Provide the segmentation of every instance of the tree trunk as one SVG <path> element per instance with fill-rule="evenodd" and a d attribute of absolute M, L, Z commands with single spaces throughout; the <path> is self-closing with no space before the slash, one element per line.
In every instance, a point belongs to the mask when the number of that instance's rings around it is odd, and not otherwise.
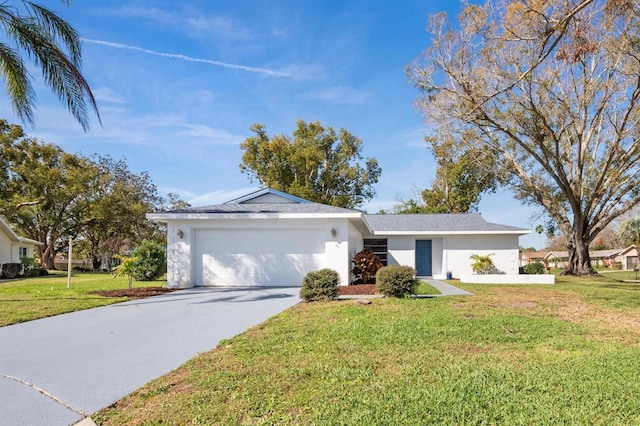
<path fill-rule="evenodd" d="M 39 257 L 44 268 L 48 270 L 55 270 L 55 258 L 56 252 L 49 247 L 41 246 L 37 246 L 38 257 Z"/>
<path fill-rule="evenodd" d="M 569 257 L 567 270 L 562 273 L 562 275 L 591 276 L 598 275 L 591 265 L 588 244 L 582 237 L 581 233 L 574 229 L 571 235 L 567 239 L 567 246 Z"/>
<path fill-rule="evenodd" d="M 93 271 L 97 271 L 100 270 L 101 266 L 101 260 L 95 252 L 92 256 L 92 269 Z"/>

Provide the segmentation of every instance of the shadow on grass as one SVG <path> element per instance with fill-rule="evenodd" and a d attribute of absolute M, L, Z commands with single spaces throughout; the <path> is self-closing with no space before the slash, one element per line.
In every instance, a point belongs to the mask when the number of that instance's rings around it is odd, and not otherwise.
<path fill-rule="evenodd" d="M 605 288 L 615 289 L 618 290 L 639 291 L 640 291 L 640 283 L 632 284 L 634 283 L 627 283 L 621 282 L 617 284 L 616 283 L 602 284 L 598 285 Z"/>

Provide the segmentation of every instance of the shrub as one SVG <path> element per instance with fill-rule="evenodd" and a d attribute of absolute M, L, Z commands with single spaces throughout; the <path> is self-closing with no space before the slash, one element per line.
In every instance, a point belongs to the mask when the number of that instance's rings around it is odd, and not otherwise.
<path fill-rule="evenodd" d="M 543 263 L 539 262 L 534 262 L 527 264 L 524 268 L 524 273 L 527 274 L 543 274 L 547 271 Z"/>
<path fill-rule="evenodd" d="M 416 271 L 414 268 L 407 266 L 391 265 L 383 267 L 377 272 L 376 279 L 376 287 L 378 292 L 386 296 L 403 297 L 408 294 L 414 294 L 419 283 L 418 279 L 415 279 Z"/>
<path fill-rule="evenodd" d="M 364 284 L 373 283 L 375 282 L 377 271 L 384 266 L 383 265 L 379 258 L 370 250 L 366 249 L 357 253 L 354 257 L 353 262 L 354 266 L 351 272 L 352 272 L 355 278 L 356 282 Z"/>
<path fill-rule="evenodd" d="M 337 286 L 339 283 L 339 274 L 334 270 L 327 268 L 307 273 L 303 280 L 300 295 L 301 298 L 306 301 L 321 300 L 329 300 L 335 298 L 337 295 Z"/>
<path fill-rule="evenodd" d="M 10 279 L 14 278 L 18 275 L 22 268 L 22 264 L 20 263 L 4 263 L 6 264 L 2 264 L 2 276 L 5 278 Z"/>
<path fill-rule="evenodd" d="M 166 273 L 167 265 L 166 251 L 164 246 L 149 240 L 143 240 L 141 244 L 133 250 L 131 257 L 136 258 L 135 266 L 133 274 L 133 278 L 138 281 L 150 281 L 159 279 Z"/>
<path fill-rule="evenodd" d="M 17 273 L 25 278 L 38 276 L 39 270 L 40 268 L 36 260 L 32 257 L 21 257 L 20 262 L 22 266 L 21 271 Z"/>

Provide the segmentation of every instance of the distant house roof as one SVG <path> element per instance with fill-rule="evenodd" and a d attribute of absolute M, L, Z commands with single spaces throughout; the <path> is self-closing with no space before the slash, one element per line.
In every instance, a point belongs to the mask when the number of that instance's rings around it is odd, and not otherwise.
<path fill-rule="evenodd" d="M 621 253 L 626 251 L 626 249 L 608 249 L 606 250 L 590 250 L 589 253 L 590 257 L 595 259 L 600 258 L 614 258 L 620 255 Z M 551 251 L 544 257 L 547 259 L 555 258 L 562 259 L 568 259 L 569 255 L 568 251 Z"/>
<path fill-rule="evenodd" d="M 636 245 L 632 245 L 634 244 L 631 245 L 622 251 L 621 250 L 620 255 L 624 255 L 632 251 L 637 249 Z M 637 251 L 636 251 L 636 255 L 637 255 Z"/>
<path fill-rule="evenodd" d="M 548 252 L 536 252 L 525 251 L 521 252 L 521 258 L 524 259 L 541 259 L 545 258 Z"/>
<path fill-rule="evenodd" d="M 365 222 L 374 234 L 409 234 L 413 233 L 436 234 L 494 234 L 498 233 L 523 235 L 531 232 L 530 230 L 516 227 L 491 223 L 484 220 L 480 214 L 473 213 L 471 214 L 386 214 L 364 215 Z"/>
<path fill-rule="evenodd" d="M 620 249 L 596 250 L 592 251 L 590 249 L 590 257 L 593 258 L 614 258 L 616 257 L 626 249 L 622 248 Z"/>

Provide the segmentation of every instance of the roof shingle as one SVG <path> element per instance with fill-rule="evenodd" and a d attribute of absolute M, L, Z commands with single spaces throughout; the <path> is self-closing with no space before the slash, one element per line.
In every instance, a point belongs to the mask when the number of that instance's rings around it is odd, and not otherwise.
<path fill-rule="evenodd" d="M 364 215 L 365 220 L 373 232 L 468 232 L 513 232 L 522 231 L 524 234 L 530 230 L 511 226 L 490 223 L 484 220 L 480 214 L 474 213 L 465 213 L 463 214 L 386 214 Z"/>

